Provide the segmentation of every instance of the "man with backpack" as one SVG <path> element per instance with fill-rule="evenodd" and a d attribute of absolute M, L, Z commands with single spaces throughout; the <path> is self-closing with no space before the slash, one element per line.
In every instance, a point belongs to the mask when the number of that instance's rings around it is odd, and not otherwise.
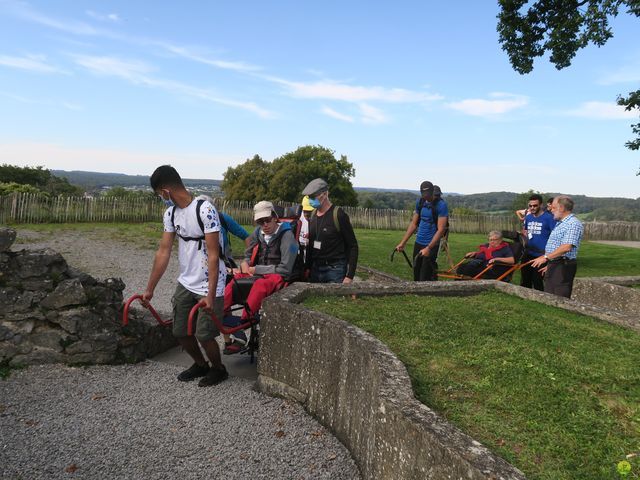
<path fill-rule="evenodd" d="M 219 335 L 219 331 L 205 310 L 211 310 L 221 317 L 223 312 L 223 297 L 226 275 L 226 268 L 220 253 L 223 247 L 220 235 L 220 220 L 215 207 L 207 200 L 194 198 L 186 189 L 177 171 L 168 164 L 157 168 L 150 178 L 151 189 L 168 205 L 163 217 L 164 231 L 154 259 L 153 266 L 142 301 L 148 303 L 152 298 L 157 285 L 168 265 L 175 236 L 178 236 L 180 273 L 177 287 L 172 299 L 173 311 L 173 334 L 195 363 L 177 376 L 179 381 L 189 381 L 202 377 L 198 385 L 203 387 L 217 384 L 229 377 L 222 362 L 219 347 L 215 337 Z M 202 299 L 206 306 L 198 311 L 195 337 L 186 335 L 190 310 Z M 202 354 L 200 346 L 205 350 L 208 362 Z"/>
<path fill-rule="evenodd" d="M 291 278 L 298 253 L 298 244 L 289 222 L 280 222 L 271 202 L 261 201 L 254 206 L 254 219 L 258 226 L 249 237 L 249 245 L 245 252 L 245 256 L 238 271 L 234 271 L 234 279 L 226 287 L 224 291 L 224 313 L 228 316 L 234 303 L 233 298 L 234 282 L 238 279 L 250 277 L 257 277 L 251 287 L 245 302 L 246 307 L 242 314 L 242 321 L 249 319 L 251 315 L 257 314 L 264 299 L 281 288 Z M 226 344 L 225 354 L 237 353 L 242 348 L 241 344 L 233 342 Z"/>
<path fill-rule="evenodd" d="M 420 186 L 421 197 L 416 202 L 416 206 L 409 225 L 401 241 L 396 247 L 396 251 L 403 251 L 410 237 L 417 231 L 416 240 L 414 244 L 413 257 L 414 281 L 420 281 L 437 280 L 437 258 L 439 250 L 440 240 L 445 236 L 448 224 L 448 208 L 446 202 L 437 195 L 433 184 L 429 181 L 423 181 Z M 441 193 L 439 187 L 437 192 Z"/>
<path fill-rule="evenodd" d="M 329 190 L 327 182 L 321 178 L 316 178 L 307 184 L 302 194 L 309 196 L 309 202 L 311 207 L 316 209 L 309 219 L 309 241 L 306 255 L 305 264 L 310 270 L 310 281 L 314 283 L 351 283 L 355 275 L 358 257 L 358 244 L 348 215 L 340 208 L 333 205 L 329 198 Z"/>

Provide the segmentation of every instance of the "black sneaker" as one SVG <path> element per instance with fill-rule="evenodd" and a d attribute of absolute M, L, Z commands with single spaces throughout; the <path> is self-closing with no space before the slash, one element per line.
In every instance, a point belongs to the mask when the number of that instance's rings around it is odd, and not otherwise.
<path fill-rule="evenodd" d="M 221 367 L 217 369 L 211 368 L 207 374 L 199 381 L 198 386 L 203 387 L 211 386 L 220 383 L 228 378 L 228 373 L 224 365 L 221 365 Z"/>
<path fill-rule="evenodd" d="M 210 370 L 209 365 L 201 366 L 196 363 L 195 362 L 192 366 L 180 373 L 177 377 L 178 380 L 184 382 L 191 381 L 197 378 L 202 377 L 208 374 Z"/>

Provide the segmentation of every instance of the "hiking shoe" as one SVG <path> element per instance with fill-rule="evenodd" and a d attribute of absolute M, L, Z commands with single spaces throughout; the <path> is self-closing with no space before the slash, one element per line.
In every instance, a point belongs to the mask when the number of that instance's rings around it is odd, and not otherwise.
<path fill-rule="evenodd" d="M 210 370 L 209 365 L 201 366 L 196 363 L 195 362 L 192 366 L 180 373 L 177 377 L 178 380 L 184 382 L 191 381 L 197 378 L 202 377 L 208 374 Z"/>
<path fill-rule="evenodd" d="M 205 387 L 215 385 L 220 383 L 228 378 L 228 373 L 224 365 L 221 365 L 221 367 L 217 369 L 211 368 L 207 374 L 199 381 L 198 386 L 201 387 Z"/>

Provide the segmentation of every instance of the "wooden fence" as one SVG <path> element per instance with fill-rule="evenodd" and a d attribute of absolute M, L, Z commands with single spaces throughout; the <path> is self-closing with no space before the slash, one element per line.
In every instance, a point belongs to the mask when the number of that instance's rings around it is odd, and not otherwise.
<path fill-rule="evenodd" d="M 0 224 L 59 223 L 94 222 L 159 222 L 165 207 L 158 199 L 102 197 L 98 198 L 70 197 L 48 197 L 44 195 L 29 193 L 16 193 L 6 196 L 0 196 Z M 371 209 L 352 207 L 345 207 L 354 227 L 368 229 L 402 230 L 406 229 L 412 215 L 412 211 L 385 209 Z M 485 234 L 492 230 L 515 230 L 520 228 L 516 216 L 479 215 L 450 215 L 450 227 L 452 233 L 470 233 Z M 640 241 L 640 223 L 628 222 L 585 222 L 585 238 L 591 240 L 627 240 Z M 253 206 L 251 202 L 225 200 L 221 198 L 216 200 L 217 205 L 241 224 L 249 225 L 253 223 Z"/>

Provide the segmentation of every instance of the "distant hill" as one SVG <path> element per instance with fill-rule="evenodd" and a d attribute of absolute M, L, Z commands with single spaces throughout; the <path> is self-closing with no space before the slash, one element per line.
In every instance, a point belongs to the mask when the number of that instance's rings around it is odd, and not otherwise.
<path fill-rule="evenodd" d="M 575 213 L 585 220 L 616 220 L 640 222 L 640 198 L 634 199 L 611 197 L 590 197 L 582 195 L 571 195 L 576 203 Z M 144 175 L 128 175 L 116 173 L 103 173 L 83 171 L 50 170 L 54 176 L 67 178 L 71 184 L 82 186 L 88 191 L 95 191 L 117 186 L 127 188 L 149 189 L 149 177 Z M 506 212 L 511 213 L 515 210 L 514 203 L 520 194 L 502 191 L 467 195 L 449 192 L 445 192 L 443 196 L 447 201 L 450 209 L 459 208 L 471 209 L 479 212 L 492 213 Z M 361 187 L 355 187 L 360 206 L 372 208 L 413 209 L 419 193 L 417 190 L 389 189 Z M 205 179 L 183 179 L 185 185 L 197 191 L 215 192 L 220 189 L 221 180 Z M 557 195 L 557 193 L 546 193 L 542 195 L 546 198 Z"/>
<path fill-rule="evenodd" d="M 75 171 L 51 170 L 52 174 L 58 177 L 62 177 L 67 178 L 70 183 L 84 187 L 88 189 L 99 189 L 107 187 L 139 187 L 143 189 L 149 188 L 149 176 L 141 175 L 129 175 L 117 173 L 106 173 L 83 171 Z M 195 187 L 209 187 L 209 189 L 220 186 L 221 180 L 191 179 L 182 179 L 186 186 Z"/>

